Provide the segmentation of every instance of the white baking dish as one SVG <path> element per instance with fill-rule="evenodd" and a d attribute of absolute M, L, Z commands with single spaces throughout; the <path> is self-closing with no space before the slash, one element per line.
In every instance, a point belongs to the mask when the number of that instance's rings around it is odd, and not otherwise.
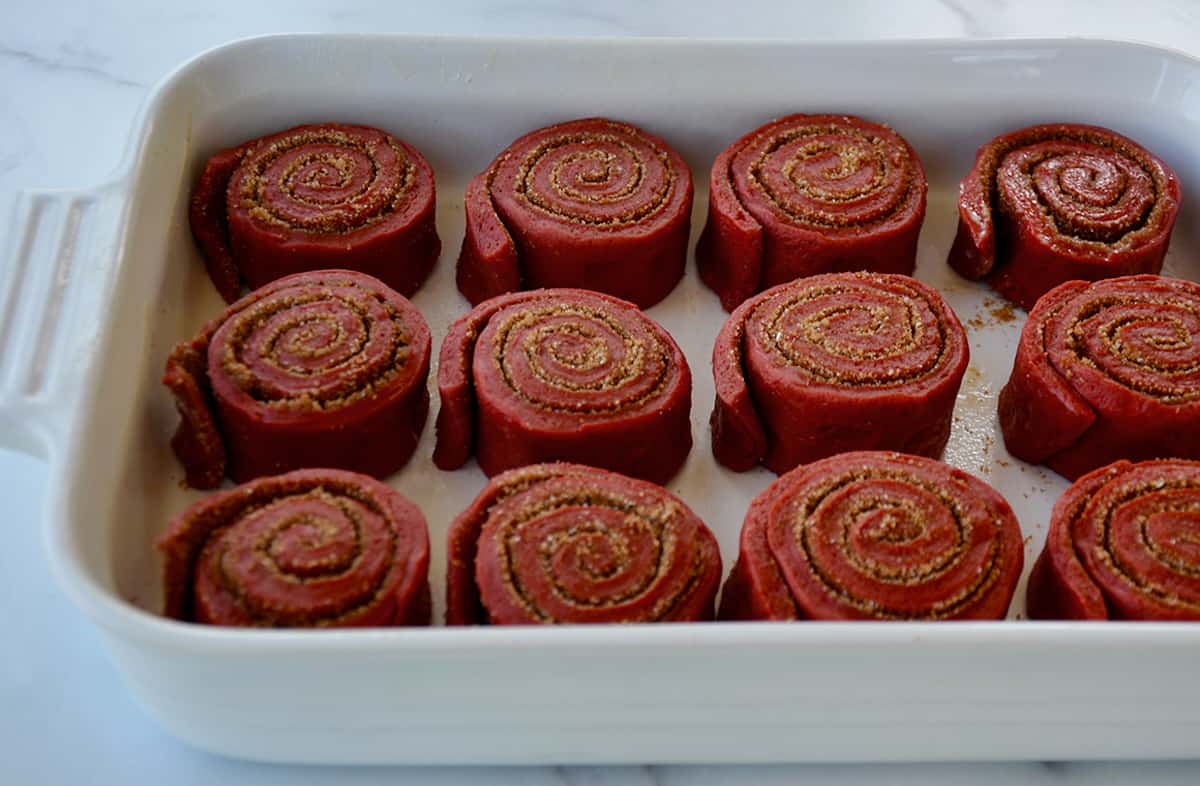
<path fill-rule="evenodd" d="M 313 35 L 260 38 L 212 50 L 180 68 L 154 92 L 124 170 L 114 183 L 83 192 L 23 195 L 13 209 L 0 309 L 0 434 L 8 444 L 48 455 L 53 468 L 45 531 L 54 568 L 71 597 L 94 619 L 131 689 L 170 730 L 199 747 L 241 757 L 308 762 L 630 762 L 1172 757 L 1200 754 L 1200 626 L 1007 622 L 967 624 L 719 624 L 597 628 L 315 631 L 247 631 L 182 624 L 161 618 L 152 539 L 195 493 L 179 489 L 182 472 L 166 444 L 176 418 L 159 378 L 168 349 L 222 307 L 192 247 L 185 218 L 186 195 L 205 157 L 223 146 L 304 121 L 334 120 L 375 124 L 414 143 L 438 173 L 438 225 L 446 248 L 434 278 L 415 298 L 440 341 L 450 320 L 468 307 L 452 286 L 465 182 L 517 135 L 549 122 L 597 113 L 633 121 L 673 142 L 690 162 L 697 184 L 693 239 L 702 225 L 708 167 L 719 148 L 767 119 L 793 111 L 847 111 L 890 123 L 914 143 L 932 184 L 917 275 L 944 291 L 970 330 L 973 355 L 947 459 L 993 483 L 1012 502 L 1027 536 L 1027 567 L 1041 547 L 1048 508 L 1066 483 L 1007 456 L 995 424 L 994 397 L 1010 368 L 1019 321 L 1006 321 L 985 289 L 957 278 L 943 263 L 955 226 L 954 190 L 977 145 L 1001 131 L 1035 122 L 1070 120 L 1109 125 L 1143 142 L 1178 170 L 1187 195 L 1167 270 L 1196 279 L 1195 197 L 1200 182 L 1200 65 L 1182 55 L 1134 45 L 1087 41 L 943 42 L 831 45 L 653 40 L 512 40 Z M 712 462 L 706 425 L 713 398 L 708 357 L 724 314 L 691 269 L 675 294 L 649 312 L 678 337 L 695 372 L 692 457 L 671 485 L 718 533 L 726 568 L 733 564 L 744 507 L 772 476 L 762 470 L 736 476 Z M 391 482 L 423 507 L 432 528 L 434 595 L 442 595 L 444 527 L 484 483 L 476 467 L 448 474 L 432 468 L 432 417 L 417 454 Z M 1021 618 L 1023 582 L 1009 617 Z"/>

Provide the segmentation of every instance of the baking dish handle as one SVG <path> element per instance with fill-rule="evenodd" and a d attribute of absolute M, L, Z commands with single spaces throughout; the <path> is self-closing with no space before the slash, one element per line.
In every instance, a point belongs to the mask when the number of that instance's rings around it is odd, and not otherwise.
<path fill-rule="evenodd" d="M 22 192 L 10 200 L 7 231 L 0 236 L 0 375 L 0 445 L 45 458 L 67 429 L 97 336 L 103 304 L 108 301 L 127 190 L 122 180 L 86 190 Z"/>

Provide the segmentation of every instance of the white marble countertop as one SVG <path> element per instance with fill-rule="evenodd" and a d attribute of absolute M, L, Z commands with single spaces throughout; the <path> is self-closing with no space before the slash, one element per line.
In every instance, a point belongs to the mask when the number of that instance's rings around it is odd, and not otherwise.
<path fill-rule="evenodd" d="M 760 37 L 803 39 L 864 39 L 981 36 L 1092 36 L 1145 41 L 1200 55 L 1200 5 L 1183 0 L 1092 0 L 896 2 L 881 0 L 773 3 L 754 0 L 728 2 L 612 0 L 590 4 L 536 0 L 406 3 L 296 1 L 251 3 L 216 0 L 194 5 L 156 2 L 42 0 L 8 8 L 0 34 L 0 192 L 97 184 L 111 176 L 126 145 L 137 108 L 157 82 L 176 65 L 205 49 L 236 38 L 263 33 L 379 31 L 553 35 Z M 1200 783 L 1200 765 L 1192 763 L 909 765 L 826 767 L 692 767 L 465 769 L 271 767 L 224 760 L 193 751 L 164 733 L 128 696 L 89 625 L 64 599 L 47 572 L 38 526 L 47 473 L 39 461 L 0 448 L 0 492 L 7 508 L 5 548 L 0 549 L 0 615 L 5 631 L 0 670 L 0 784 L 146 782 L 248 784 L 781 784 L 801 781 L 852 784 L 1144 783 Z"/>

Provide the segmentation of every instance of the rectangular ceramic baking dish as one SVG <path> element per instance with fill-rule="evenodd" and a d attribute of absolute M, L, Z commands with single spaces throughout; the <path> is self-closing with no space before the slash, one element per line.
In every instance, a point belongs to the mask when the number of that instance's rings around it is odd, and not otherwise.
<path fill-rule="evenodd" d="M 198 747 L 240 757 L 297 762 L 454 763 L 833 761 L 1192 756 L 1200 752 L 1200 626 L 1022 622 L 1023 581 L 1007 622 L 949 624 L 706 624 L 592 628 L 249 631 L 188 625 L 160 618 L 159 565 L 150 545 L 172 515 L 197 495 L 179 488 L 182 473 L 167 445 L 176 415 L 159 378 L 169 348 L 222 308 L 191 243 L 185 215 L 188 192 L 206 156 L 225 146 L 300 122 L 333 120 L 377 125 L 417 145 L 437 172 L 439 229 L 446 248 L 433 279 L 415 298 L 439 342 L 450 320 L 468 307 L 452 285 L 465 182 L 513 139 L 531 128 L 578 116 L 605 115 L 632 121 L 672 142 L 690 163 L 697 185 L 693 239 L 702 225 L 709 165 L 722 146 L 768 119 L 794 111 L 855 113 L 892 124 L 919 150 L 930 179 L 929 209 L 920 244 L 918 276 L 943 290 L 970 331 L 972 358 L 946 459 L 994 484 L 1013 504 L 1027 537 L 1026 567 L 1041 548 L 1049 507 L 1066 483 L 1007 456 L 996 425 L 993 399 L 1008 374 L 1020 322 L 983 288 L 957 278 L 943 263 L 956 223 L 955 189 L 977 146 L 997 133 L 1038 121 L 1085 121 L 1115 127 L 1157 152 L 1179 172 L 1185 191 L 1200 181 L 1200 65 L 1186 56 L 1141 46 L 1093 41 L 933 42 L 831 45 L 663 40 L 526 40 L 307 35 L 261 38 L 214 49 L 183 66 L 160 85 L 146 106 L 125 167 L 111 183 L 89 190 L 21 195 L 12 206 L 0 309 L 0 432 L 8 444 L 48 456 L 53 470 L 45 533 L 53 566 L 68 594 L 94 620 L 131 690 L 170 731 Z M 713 397 L 708 353 L 724 314 L 691 268 L 675 294 L 649 312 L 677 336 L 694 370 L 693 454 L 671 486 L 718 534 L 726 569 L 732 564 L 744 508 L 772 477 L 764 469 L 737 476 L 711 460 L 707 423 Z M 432 417 L 413 462 L 390 482 L 421 505 L 431 525 L 435 595 L 442 595 L 445 525 L 484 484 L 476 467 L 446 474 L 432 467 Z M 1196 200 L 1185 199 L 1167 268 L 1196 279 Z"/>

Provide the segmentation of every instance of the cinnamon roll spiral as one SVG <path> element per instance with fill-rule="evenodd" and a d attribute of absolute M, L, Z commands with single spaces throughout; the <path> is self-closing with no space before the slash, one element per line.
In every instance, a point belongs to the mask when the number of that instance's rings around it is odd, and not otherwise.
<path fill-rule="evenodd" d="M 1046 464 L 1070 480 L 1121 458 L 1134 461 L 1167 457 L 1200 458 L 1200 284 L 1150 275 L 1115 278 L 1093 283 L 1074 281 L 1056 287 L 1038 301 L 1022 331 L 1012 372 L 999 397 L 999 419 L 1008 451 L 1026 461 Z"/>
<path fill-rule="evenodd" d="M 647 309 L 667 296 L 682 277 L 685 267 L 693 191 L 690 171 L 680 156 L 664 141 L 630 124 L 597 118 L 562 123 L 533 131 L 515 141 L 468 185 L 466 197 L 467 229 L 457 268 L 458 288 L 474 304 L 511 291 L 556 287 L 582 288 L 609 293 Z"/>
<path fill-rule="evenodd" d="M 797 465 L 850 450 L 889 449 L 937 458 L 949 440 L 954 403 L 970 357 L 965 332 L 951 309 L 934 289 L 907 276 L 864 273 L 836 273 L 809 277 L 780 285 L 747 300 L 728 318 L 712 350 L 716 400 L 711 420 L 713 453 L 719 462 L 741 472 L 760 462 L 779 474 Z"/>
<path fill-rule="evenodd" d="M 1027 603 L 1030 617 L 1048 619 L 1138 619 L 1167 621 L 1200 620 L 1200 479 L 1200 461 L 1160 460 L 1133 464 L 1123 460 L 1088 473 L 1070 487 L 1053 509 L 1045 547 L 1035 564 L 1028 585 Z"/>
<path fill-rule="evenodd" d="M 755 293 L 796 278 L 830 272 L 853 271 L 911 274 L 914 268 L 918 236 L 925 212 L 927 185 L 922 166 L 913 148 L 898 134 L 886 126 L 850 116 L 796 114 L 780 118 L 738 139 L 720 154 L 712 166 L 708 219 L 696 251 L 701 280 L 716 292 L 728 312 Z"/>
<path fill-rule="evenodd" d="M 435 189 L 432 169 L 415 147 L 371 127 L 339 124 L 302 125 L 219 152 L 208 160 L 192 194 L 189 222 L 212 281 L 227 303 L 237 300 L 245 284 L 252 290 L 291 273 L 333 268 L 351 269 L 372 275 L 405 296 L 412 296 L 429 274 L 441 250 L 435 226 Z"/>
<path fill-rule="evenodd" d="M 157 544 L 165 559 L 165 613 L 172 618 L 211 624 L 265 627 L 320 627 L 425 625 L 430 622 L 429 549 L 426 521 L 417 507 L 394 490 L 366 476 L 337 470 L 313 469 L 258 479 L 240 487 L 204 497 L 177 516 Z"/>
<path fill-rule="evenodd" d="M 970 279 L 986 278 L 999 293 L 1029 311 L 1047 291 L 1069 280 L 1091 281 L 1138 273 L 1160 272 L 1181 199 L 1178 177 L 1164 162 L 1133 141 L 1106 128 L 1073 124 L 1051 124 L 1030 127 L 996 137 L 979 149 L 974 166 L 960 184 L 958 232 L 947 261 L 957 272 Z"/>
<path fill-rule="evenodd" d="M 498 296 L 481 304 L 452 325 L 440 353 L 438 381 L 441 400 L 434 461 L 442 469 L 456 469 L 473 453 L 486 474 L 544 461 L 567 461 L 611 469 L 660 483 L 675 475 L 690 451 L 691 374 L 683 354 L 669 334 L 630 303 L 600 293 L 570 289 L 551 289 Z"/>
<path fill-rule="evenodd" d="M 721 570 L 719 550 L 711 532 L 684 503 L 657 485 L 589 467 L 562 463 L 523 467 L 495 476 L 468 509 L 452 522 L 449 533 L 447 624 L 536 624 L 689 621 L 712 619 Z"/>
<path fill-rule="evenodd" d="M 886 620 L 997 619 L 1004 618 L 1023 565 L 1023 542 L 1017 521 L 1005 500 L 986 483 L 932 459 L 888 452 L 859 452 L 843 454 L 802 466 L 780 477 L 751 503 L 741 533 L 739 557 L 723 590 L 720 619 L 797 620 L 871 619 Z"/>
<path fill-rule="evenodd" d="M 189 486 L 211 488 L 227 473 L 235 482 L 305 467 L 337 467 L 382 478 L 403 466 L 415 448 L 427 416 L 430 333 L 421 313 L 406 299 L 369 276 L 351 271 L 332 270 L 288 276 L 247 295 L 205 326 L 196 339 L 178 344 L 168 360 L 162 382 L 174 393 L 181 420 L 172 444 L 187 472 Z"/>

